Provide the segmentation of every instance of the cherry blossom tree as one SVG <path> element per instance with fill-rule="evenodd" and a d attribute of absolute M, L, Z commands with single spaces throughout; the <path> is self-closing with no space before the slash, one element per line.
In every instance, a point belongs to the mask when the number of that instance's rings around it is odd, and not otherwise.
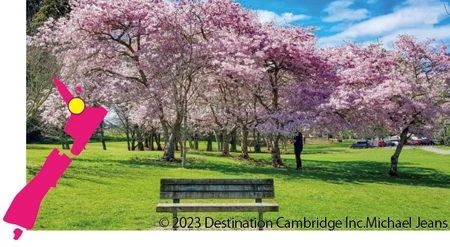
<path fill-rule="evenodd" d="M 311 32 L 314 28 L 310 27 L 306 28 L 298 27 L 276 27 L 272 24 L 267 24 L 262 30 L 260 42 L 260 48 L 256 54 L 257 58 L 257 63 L 263 68 L 265 72 L 254 89 L 254 94 L 259 104 L 263 107 L 265 111 L 262 117 L 262 121 L 258 125 L 258 130 L 268 135 L 271 147 L 272 164 L 276 167 L 284 166 L 280 156 L 280 152 L 279 141 L 283 135 L 289 135 L 294 131 L 298 130 L 301 126 L 307 124 L 311 119 L 304 111 L 307 107 L 311 106 L 311 100 L 315 97 L 308 97 L 307 91 L 301 91 L 309 87 L 309 85 L 322 83 L 322 79 L 319 78 L 322 73 L 319 54 L 315 47 L 316 41 L 315 35 Z M 306 100 L 302 102 L 294 102 L 296 98 Z M 289 107 L 297 105 L 301 107 Z"/>
<path fill-rule="evenodd" d="M 117 84 L 123 84 L 125 88 L 124 92 L 131 88 L 139 88 L 144 98 L 148 93 L 156 103 L 157 113 L 165 138 L 164 160 L 174 160 L 174 145 L 180 133 L 182 121 L 187 122 L 187 106 L 200 82 L 205 80 L 206 70 L 216 55 L 215 51 L 227 44 L 218 41 L 235 30 L 254 16 L 245 16 L 250 13 L 231 1 L 130 1 L 90 0 L 80 2 L 71 1 L 71 12 L 68 18 L 61 18 L 56 21 L 50 20 L 43 25 L 31 43 L 48 48 L 58 55 L 63 65 L 62 80 L 69 76 L 69 71 L 80 77 L 86 77 L 98 82 L 98 90 L 104 94 L 118 88 Z M 106 83 L 100 81 L 106 76 L 111 77 Z"/>
<path fill-rule="evenodd" d="M 400 154 L 407 140 L 411 134 L 430 135 L 436 123 L 450 113 L 450 56 L 445 45 L 434 45 L 434 40 L 429 40 L 422 42 L 417 42 L 414 36 L 407 35 L 400 35 L 392 45 L 392 49 L 385 49 L 381 43 L 366 46 L 349 43 L 340 48 L 339 54 L 341 61 L 339 69 L 340 84 L 333 94 L 329 103 L 322 106 L 332 112 L 329 119 L 333 119 L 335 126 L 339 124 L 362 133 L 367 132 L 373 135 L 389 132 L 400 134 L 400 142 L 391 158 L 391 167 L 389 172 L 390 176 L 397 176 L 397 167 Z M 341 120 L 334 118 L 332 114 L 337 115 Z"/>

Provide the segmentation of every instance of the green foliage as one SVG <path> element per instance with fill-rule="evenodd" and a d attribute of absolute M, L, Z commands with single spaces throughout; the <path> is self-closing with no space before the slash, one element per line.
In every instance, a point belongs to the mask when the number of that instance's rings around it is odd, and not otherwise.
<path fill-rule="evenodd" d="M 31 27 L 31 22 L 36 13 L 37 13 L 42 6 L 43 4 L 43 0 L 27 0 L 26 3 L 26 31 L 27 35 L 31 35 L 35 30 L 34 31 Z"/>
<path fill-rule="evenodd" d="M 57 19 L 66 15 L 70 12 L 70 6 L 68 2 L 68 0 L 44 0 L 42 6 L 37 13 L 33 16 L 30 24 L 30 28 L 32 33 L 36 31 L 38 27 L 44 23 L 47 19 L 51 17 L 55 19 Z"/>
<path fill-rule="evenodd" d="M 444 145 L 450 145 L 450 117 L 443 121 L 438 131 L 435 135 L 435 141 L 437 144 Z"/>

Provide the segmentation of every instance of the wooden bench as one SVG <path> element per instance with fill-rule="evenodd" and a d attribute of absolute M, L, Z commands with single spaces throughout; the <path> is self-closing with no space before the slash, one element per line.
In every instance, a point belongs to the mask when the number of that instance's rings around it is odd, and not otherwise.
<path fill-rule="evenodd" d="M 262 202 L 262 199 L 272 199 L 275 197 L 274 190 L 274 183 L 273 179 L 161 179 L 160 184 L 160 199 L 173 199 L 173 203 L 159 203 L 156 208 L 156 212 L 161 212 L 172 213 L 175 219 L 178 213 L 185 212 L 259 212 L 259 221 L 263 221 L 263 212 L 278 212 L 279 208 L 278 204 L 274 202 Z M 255 202 L 243 203 L 180 203 L 180 199 L 255 199 Z M 262 230 L 261 225 L 258 230 Z M 175 226 L 172 230 L 176 230 Z"/>

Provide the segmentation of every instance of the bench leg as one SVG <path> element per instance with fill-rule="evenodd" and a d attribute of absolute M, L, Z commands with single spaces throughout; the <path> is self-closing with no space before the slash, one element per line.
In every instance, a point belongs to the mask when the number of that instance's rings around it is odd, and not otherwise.
<path fill-rule="evenodd" d="M 173 212 L 172 224 L 172 228 L 175 232 L 177 229 L 177 228 L 174 223 L 175 223 L 175 220 L 173 219 L 177 219 L 177 212 L 175 212 L 174 214 Z M 173 203 L 180 203 L 180 199 L 173 199 Z M 177 224 L 179 223 L 177 222 L 176 222 Z"/>
<path fill-rule="evenodd" d="M 261 211 L 259 214 L 259 218 L 258 225 L 260 231 L 264 230 L 263 229 L 264 224 L 263 223 L 263 214 Z M 261 225 L 259 223 L 262 222 Z"/>
<path fill-rule="evenodd" d="M 172 228 L 175 232 L 177 229 L 177 227 L 175 225 L 175 220 L 177 217 L 177 213 L 173 213 L 172 224 Z"/>

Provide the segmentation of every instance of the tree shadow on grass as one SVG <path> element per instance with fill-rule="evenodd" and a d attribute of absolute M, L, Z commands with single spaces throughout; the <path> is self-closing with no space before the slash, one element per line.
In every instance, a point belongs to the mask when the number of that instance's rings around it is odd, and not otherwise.
<path fill-rule="evenodd" d="M 302 160 L 306 166 L 302 172 L 296 171 L 293 167 L 283 168 L 275 168 L 271 167 L 269 162 L 263 160 L 258 163 L 253 162 L 249 162 L 242 164 L 236 164 L 216 163 L 203 159 L 190 158 L 187 161 L 186 169 L 190 169 L 207 170 L 220 172 L 227 176 L 248 177 L 256 177 L 258 176 L 289 180 L 310 179 L 319 180 L 330 183 L 339 184 L 349 183 L 356 184 L 372 183 L 387 184 L 393 184 L 445 188 L 450 188 L 450 175 L 431 168 L 416 167 L 409 163 L 401 163 L 399 167 L 399 177 L 389 177 L 388 172 L 391 164 L 381 162 L 367 161 L 332 161 Z M 114 162 L 120 165 L 132 167 L 154 167 L 166 169 L 176 169 L 181 168 L 181 163 L 162 162 L 158 160 L 134 158 L 133 159 L 116 161 Z M 176 175 L 176 170 L 173 174 Z"/>

